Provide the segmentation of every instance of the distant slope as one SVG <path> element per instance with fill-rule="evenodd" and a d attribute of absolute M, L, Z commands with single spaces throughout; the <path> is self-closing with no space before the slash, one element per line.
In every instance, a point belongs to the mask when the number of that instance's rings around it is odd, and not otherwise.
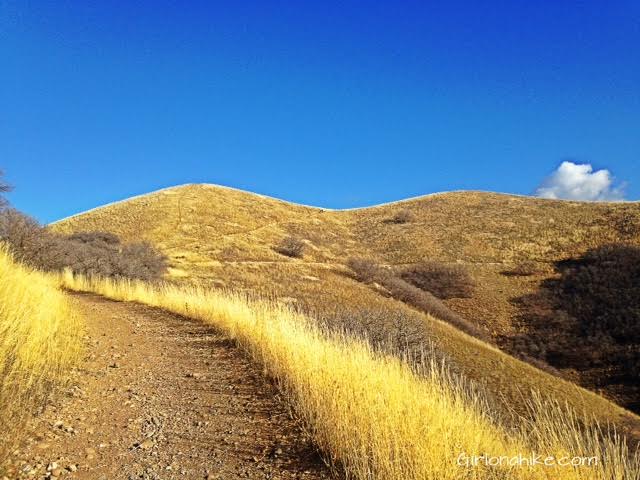
<path fill-rule="evenodd" d="M 166 189 L 100 208 L 58 222 L 51 227 L 62 232 L 109 230 L 128 240 L 149 239 L 170 256 L 173 279 L 274 295 L 333 318 L 363 318 L 369 311 L 389 320 L 397 315 L 421 322 L 420 340 L 433 341 L 463 373 L 515 405 L 521 403 L 522 393 L 531 388 L 540 388 L 604 418 L 637 422 L 612 404 L 499 352 L 441 323 L 434 322 L 381 291 L 353 280 L 344 264 L 351 257 L 368 257 L 387 265 L 398 266 L 430 259 L 466 265 L 478 284 L 472 298 L 447 300 L 449 307 L 486 330 L 502 347 L 514 350 L 509 338 L 526 332 L 518 299 L 536 292 L 544 280 L 554 276 L 552 263 L 579 255 L 591 248 L 622 241 L 640 246 L 640 238 L 629 225 L 640 224 L 640 205 L 636 203 L 609 204 L 556 201 L 479 192 L 454 192 L 428 196 L 370 208 L 336 211 L 304 206 L 223 187 L 195 184 Z M 307 245 L 304 259 L 292 259 L 276 253 L 273 249 L 287 234 L 303 238 Z M 564 377 L 593 388 L 586 373 L 565 368 Z M 534 266 L 534 273 L 524 276 L 504 275 L 524 262 Z M 605 387 L 603 392 L 620 403 L 628 401 L 623 390 Z M 388 221 L 401 210 L 411 211 L 411 221 L 402 224 Z"/>

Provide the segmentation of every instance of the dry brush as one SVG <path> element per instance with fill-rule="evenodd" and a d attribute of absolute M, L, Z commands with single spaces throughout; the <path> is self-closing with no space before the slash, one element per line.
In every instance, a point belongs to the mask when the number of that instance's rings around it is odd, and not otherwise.
<path fill-rule="evenodd" d="M 298 415 L 331 465 L 342 470 L 348 478 L 401 480 L 424 479 L 547 479 L 568 480 L 591 479 L 636 479 L 640 473 L 637 456 L 630 454 L 622 439 L 593 425 L 568 410 L 540 401 L 532 401 L 532 416 L 520 419 L 518 428 L 507 427 L 499 420 L 501 416 L 490 411 L 480 395 L 441 365 L 431 362 L 422 372 L 416 372 L 400 359 L 374 351 L 363 341 L 322 331 L 306 318 L 277 303 L 253 300 L 235 294 L 192 288 L 186 289 L 168 285 L 151 286 L 140 282 L 89 279 L 68 274 L 61 276 L 61 283 L 69 289 L 94 292 L 116 300 L 141 302 L 206 322 L 225 332 L 239 344 L 277 380 Z M 460 454 L 479 455 L 485 454 L 511 457 L 540 454 L 557 458 L 588 455 L 598 457 L 597 465 L 577 467 L 519 466 L 490 467 L 485 465 L 469 468 L 456 464 Z"/>

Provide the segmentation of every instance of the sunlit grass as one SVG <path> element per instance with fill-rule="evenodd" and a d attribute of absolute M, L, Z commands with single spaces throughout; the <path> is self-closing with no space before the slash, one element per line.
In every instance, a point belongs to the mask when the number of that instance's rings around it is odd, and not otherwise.
<path fill-rule="evenodd" d="M 186 289 L 168 285 L 151 286 L 135 282 L 123 282 L 75 277 L 67 273 L 61 277 L 62 284 L 69 289 L 95 292 L 116 300 L 141 302 L 209 323 L 233 338 L 278 381 L 295 411 L 330 464 L 346 472 L 347 478 L 391 480 L 435 479 L 553 479 L 557 480 L 600 479 L 636 479 L 640 474 L 637 455 L 632 457 L 620 437 L 603 432 L 596 426 L 585 428 L 582 421 L 571 411 L 546 403 L 532 395 L 530 417 L 519 419 L 519 427 L 506 427 L 497 419 L 505 416 L 490 411 L 481 397 L 440 365 L 432 363 L 418 373 L 398 358 L 375 352 L 363 341 L 321 331 L 303 316 L 273 302 L 251 301 L 237 295 L 194 288 Z M 561 457 L 594 456 L 599 460 L 596 466 L 552 467 L 546 466 L 460 467 L 456 462 L 460 454 L 479 455 L 484 453 L 494 456 L 536 455 Z"/>
<path fill-rule="evenodd" d="M 53 386 L 63 381 L 71 366 L 80 358 L 81 323 L 66 294 L 59 289 L 55 279 L 20 265 L 14 261 L 4 246 L 0 244 L 0 456 L 13 443 L 26 418 L 41 405 Z"/>

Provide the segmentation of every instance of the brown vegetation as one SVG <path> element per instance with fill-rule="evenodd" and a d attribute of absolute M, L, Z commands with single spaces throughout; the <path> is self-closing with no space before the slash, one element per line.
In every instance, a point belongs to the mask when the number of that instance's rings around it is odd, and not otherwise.
<path fill-rule="evenodd" d="M 558 369 L 579 371 L 581 376 L 597 388 L 606 388 L 622 405 L 635 410 L 640 409 L 640 387 L 637 380 L 640 376 L 640 248 L 622 244 L 613 244 L 590 250 L 580 257 L 556 262 L 558 277 L 543 281 L 540 291 L 517 299 L 526 333 L 503 338 L 506 348 L 518 355 L 527 355 L 548 363 Z"/>
<path fill-rule="evenodd" d="M 3 180 L 4 173 L 0 170 L 0 207 L 4 206 L 7 202 L 5 198 L 1 195 L 2 194 L 6 193 L 12 190 L 12 187 L 7 183 Z"/>
<path fill-rule="evenodd" d="M 348 259 L 347 264 L 354 272 L 359 280 L 367 283 L 375 282 L 386 288 L 392 297 L 450 324 L 464 332 L 476 338 L 488 341 L 489 337 L 475 325 L 454 312 L 450 309 L 428 290 L 416 286 L 399 277 L 390 269 L 378 266 L 369 259 Z M 451 269 L 440 269 L 443 274 L 442 282 L 443 288 L 438 291 L 443 292 L 448 289 L 449 293 L 462 290 L 460 286 L 467 283 L 456 284 L 451 282 Z M 430 268 L 423 278 L 418 273 L 410 277 L 417 282 L 424 279 L 421 285 L 434 285 L 438 282 L 435 273 L 439 270 Z"/>
<path fill-rule="evenodd" d="M 468 298 L 472 296 L 475 283 L 469 274 L 466 268 L 460 265 L 448 265 L 441 262 L 433 261 L 424 261 L 417 264 L 402 269 L 400 274 L 401 278 L 420 289 L 429 292 L 440 299 L 461 298 Z"/>
<path fill-rule="evenodd" d="M 302 240 L 296 237 L 292 236 L 286 236 L 274 249 L 275 251 L 283 255 L 294 258 L 302 258 L 304 254 L 305 244 Z"/>
<path fill-rule="evenodd" d="M 403 224 L 410 223 L 416 220 L 416 216 L 411 210 L 404 208 L 395 213 L 394 215 L 389 218 L 385 220 L 385 223 L 396 224 Z"/>
<path fill-rule="evenodd" d="M 33 219 L 11 208 L 0 210 L 0 240 L 7 244 L 13 255 L 21 262 L 32 267 L 47 271 L 59 271 L 68 268 L 77 273 L 110 277 L 139 279 L 148 281 L 160 279 L 167 269 L 166 257 L 147 242 L 141 242 L 122 244 L 116 234 L 102 232 L 80 232 L 69 235 L 54 233 L 41 226 Z"/>

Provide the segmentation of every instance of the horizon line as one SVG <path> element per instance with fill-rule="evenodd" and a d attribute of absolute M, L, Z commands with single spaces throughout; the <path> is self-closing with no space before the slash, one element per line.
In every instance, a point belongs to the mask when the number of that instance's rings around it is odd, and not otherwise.
<path fill-rule="evenodd" d="M 434 196 L 455 193 L 479 193 L 490 194 L 520 198 L 527 198 L 544 201 L 552 201 L 574 203 L 604 203 L 608 204 L 627 203 L 638 203 L 640 200 L 618 200 L 602 201 L 546 198 L 533 195 L 510 193 L 476 189 L 460 189 L 428 193 L 371 205 L 358 207 L 338 208 L 321 207 L 288 200 L 231 186 L 206 182 L 189 182 L 187 183 L 169 186 L 106 203 L 59 219 L 48 223 L 47 225 L 51 225 L 104 208 L 108 207 L 146 196 L 169 190 L 192 186 L 206 186 L 230 190 L 284 203 L 295 206 L 320 210 L 335 212 L 341 212 L 371 209 L 413 201 Z"/>

